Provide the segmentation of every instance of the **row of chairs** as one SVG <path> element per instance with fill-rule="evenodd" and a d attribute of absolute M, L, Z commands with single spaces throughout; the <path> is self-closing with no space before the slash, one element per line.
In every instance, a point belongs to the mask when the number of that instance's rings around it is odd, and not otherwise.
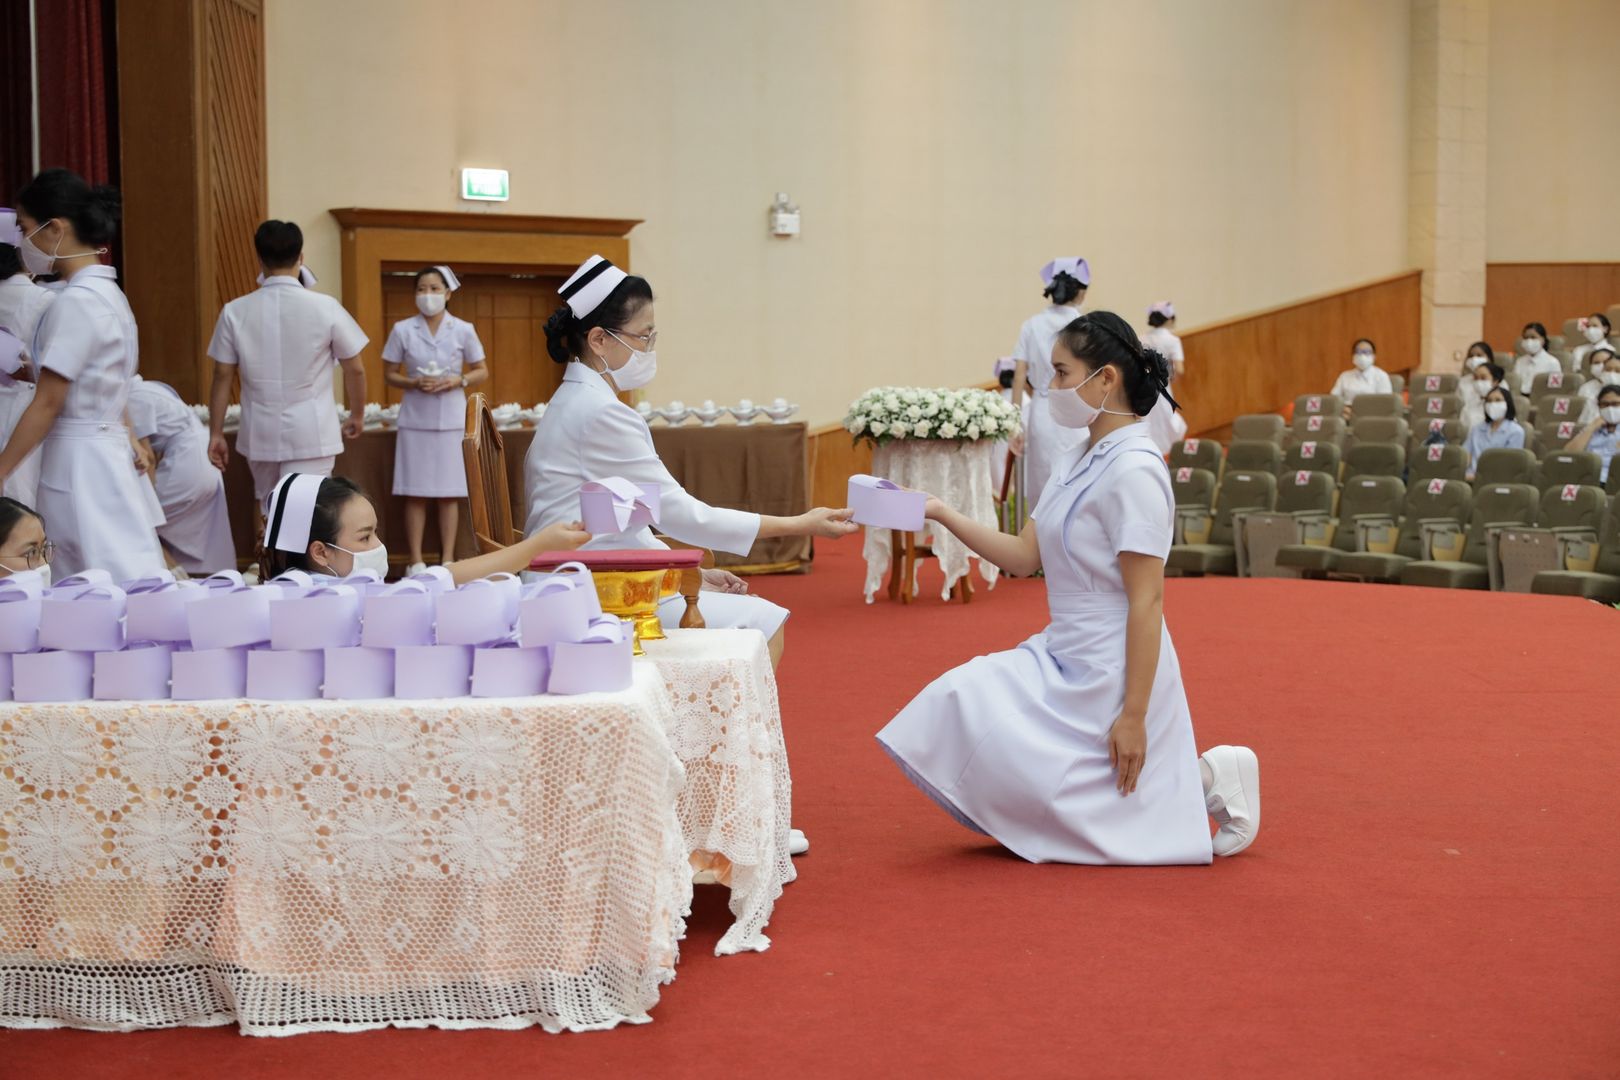
<path fill-rule="evenodd" d="M 1304 577 L 1566 595 L 1620 602 L 1620 498 L 1592 485 L 1568 484 L 1539 490 L 1528 483 L 1419 479 L 1409 484 L 1394 476 L 1357 476 L 1337 485 L 1328 473 L 1304 471 L 1282 478 L 1265 471 L 1229 470 L 1210 503 L 1204 501 L 1215 480 L 1207 470 L 1184 468 L 1173 474 L 1177 503 L 1176 540 L 1167 559 L 1168 572 L 1187 576 Z"/>

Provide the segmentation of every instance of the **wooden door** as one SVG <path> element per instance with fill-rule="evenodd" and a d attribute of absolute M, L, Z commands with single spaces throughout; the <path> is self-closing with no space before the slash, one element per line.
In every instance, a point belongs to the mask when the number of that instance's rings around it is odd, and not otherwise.
<path fill-rule="evenodd" d="M 551 360 L 545 349 L 544 323 L 560 302 L 557 293 L 564 277 L 542 274 L 465 272 L 458 270 L 461 286 L 452 296 L 448 311 L 473 324 L 485 350 L 491 378 L 481 389 L 495 406 L 512 401 L 527 407 L 548 401 L 561 381 L 562 367 Z M 385 322 L 390 329 L 396 321 L 415 316 L 414 272 L 384 271 L 382 285 Z M 391 404 L 400 400 L 401 389 L 384 385 L 386 396 L 374 391 L 368 396 Z"/>

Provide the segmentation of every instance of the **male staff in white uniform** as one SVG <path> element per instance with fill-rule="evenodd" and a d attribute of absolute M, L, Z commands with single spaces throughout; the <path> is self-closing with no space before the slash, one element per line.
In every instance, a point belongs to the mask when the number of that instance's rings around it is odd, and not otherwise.
<path fill-rule="evenodd" d="M 222 426 L 230 400 L 234 375 L 240 374 L 242 415 L 236 450 L 249 461 L 257 500 L 261 505 L 280 478 L 292 472 L 330 476 L 344 438 L 354 439 L 362 433 L 367 384 L 359 355 L 369 340 L 338 300 L 301 286 L 303 235 L 296 223 L 272 220 L 259 225 L 254 243 L 264 270 L 264 284 L 256 291 L 228 303 L 222 311 L 207 353 L 215 362 L 211 394 L 209 459 L 223 472 L 229 459 Z M 352 416 L 340 428 L 332 386 L 334 363 L 343 367 L 345 395 Z"/>

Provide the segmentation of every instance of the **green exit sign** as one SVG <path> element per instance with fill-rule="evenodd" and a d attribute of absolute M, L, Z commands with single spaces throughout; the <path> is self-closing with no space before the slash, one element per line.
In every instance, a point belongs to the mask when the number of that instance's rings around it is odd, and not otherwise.
<path fill-rule="evenodd" d="M 498 169 L 464 168 L 462 172 L 461 197 L 466 200 L 489 201 L 507 201 L 509 197 L 509 179 L 507 170 Z"/>

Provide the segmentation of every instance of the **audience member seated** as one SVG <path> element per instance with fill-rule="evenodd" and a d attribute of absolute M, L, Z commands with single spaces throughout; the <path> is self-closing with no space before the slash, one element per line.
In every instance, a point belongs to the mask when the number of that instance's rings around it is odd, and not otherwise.
<path fill-rule="evenodd" d="M 1485 420 L 1485 399 L 1491 390 L 1504 384 L 1506 376 L 1504 369 L 1493 361 L 1488 360 L 1475 368 L 1470 379 L 1465 380 L 1470 388 L 1464 397 L 1464 402 L 1460 417 L 1464 430 L 1471 433 L 1475 427 Z"/>
<path fill-rule="evenodd" d="M 1393 385 L 1387 372 L 1376 366 L 1375 344 L 1369 339 L 1357 339 L 1353 347 L 1352 368 L 1342 372 L 1330 392 L 1339 397 L 1344 404 L 1346 419 L 1350 417 L 1354 398 L 1361 394 L 1393 394 Z"/>
<path fill-rule="evenodd" d="M 1539 321 L 1525 324 L 1520 342 L 1520 353 L 1515 360 L 1513 372 L 1515 383 L 1520 394 L 1526 397 L 1530 395 L 1535 378 L 1539 375 L 1557 373 L 1563 370 L 1560 361 L 1547 351 L 1548 337 L 1545 327 Z"/>
<path fill-rule="evenodd" d="M 1597 399 L 1598 417 L 1587 425 L 1581 433 L 1568 443 L 1566 450 L 1573 452 L 1590 452 L 1596 454 L 1602 462 L 1600 482 L 1607 484 L 1612 461 L 1620 445 L 1620 382 L 1603 387 Z"/>
<path fill-rule="evenodd" d="M 1467 479 L 1473 481 L 1480 457 L 1485 450 L 1499 448 L 1524 449 L 1526 438 L 1524 430 L 1516 421 L 1516 411 L 1511 395 L 1506 387 L 1496 386 L 1489 391 L 1484 403 L 1485 419 L 1470 430 L 1465 446 L 1469 455 Z"/>
<path fill-rule="evenodd" d="M 1620 351 L 1620 343 L 1616 343 L 1612 336 L 1612 326 L 1607 316 L 1602 313 L 1594 313 L 1581 321 L 1581 328 L 1584 340 L 1573 349 L 1572 357 L 1576 365 L 1577 371 L 1582 370 L 1590 354 L 1599 350 Z"/>
<path fill-rule="evenodd" d="M 1577 390 L 1577 395 L 1583 399 L 1583 410 L 1579 419 L 1581 423 L 1591 423 L 1598 415 L 1597 397 L 1605 385 L 1620 385 L 1620 353 L 1606 347 L 1593 350 L 1588 357 L 1588 371 L 1591 377 Z"/>

